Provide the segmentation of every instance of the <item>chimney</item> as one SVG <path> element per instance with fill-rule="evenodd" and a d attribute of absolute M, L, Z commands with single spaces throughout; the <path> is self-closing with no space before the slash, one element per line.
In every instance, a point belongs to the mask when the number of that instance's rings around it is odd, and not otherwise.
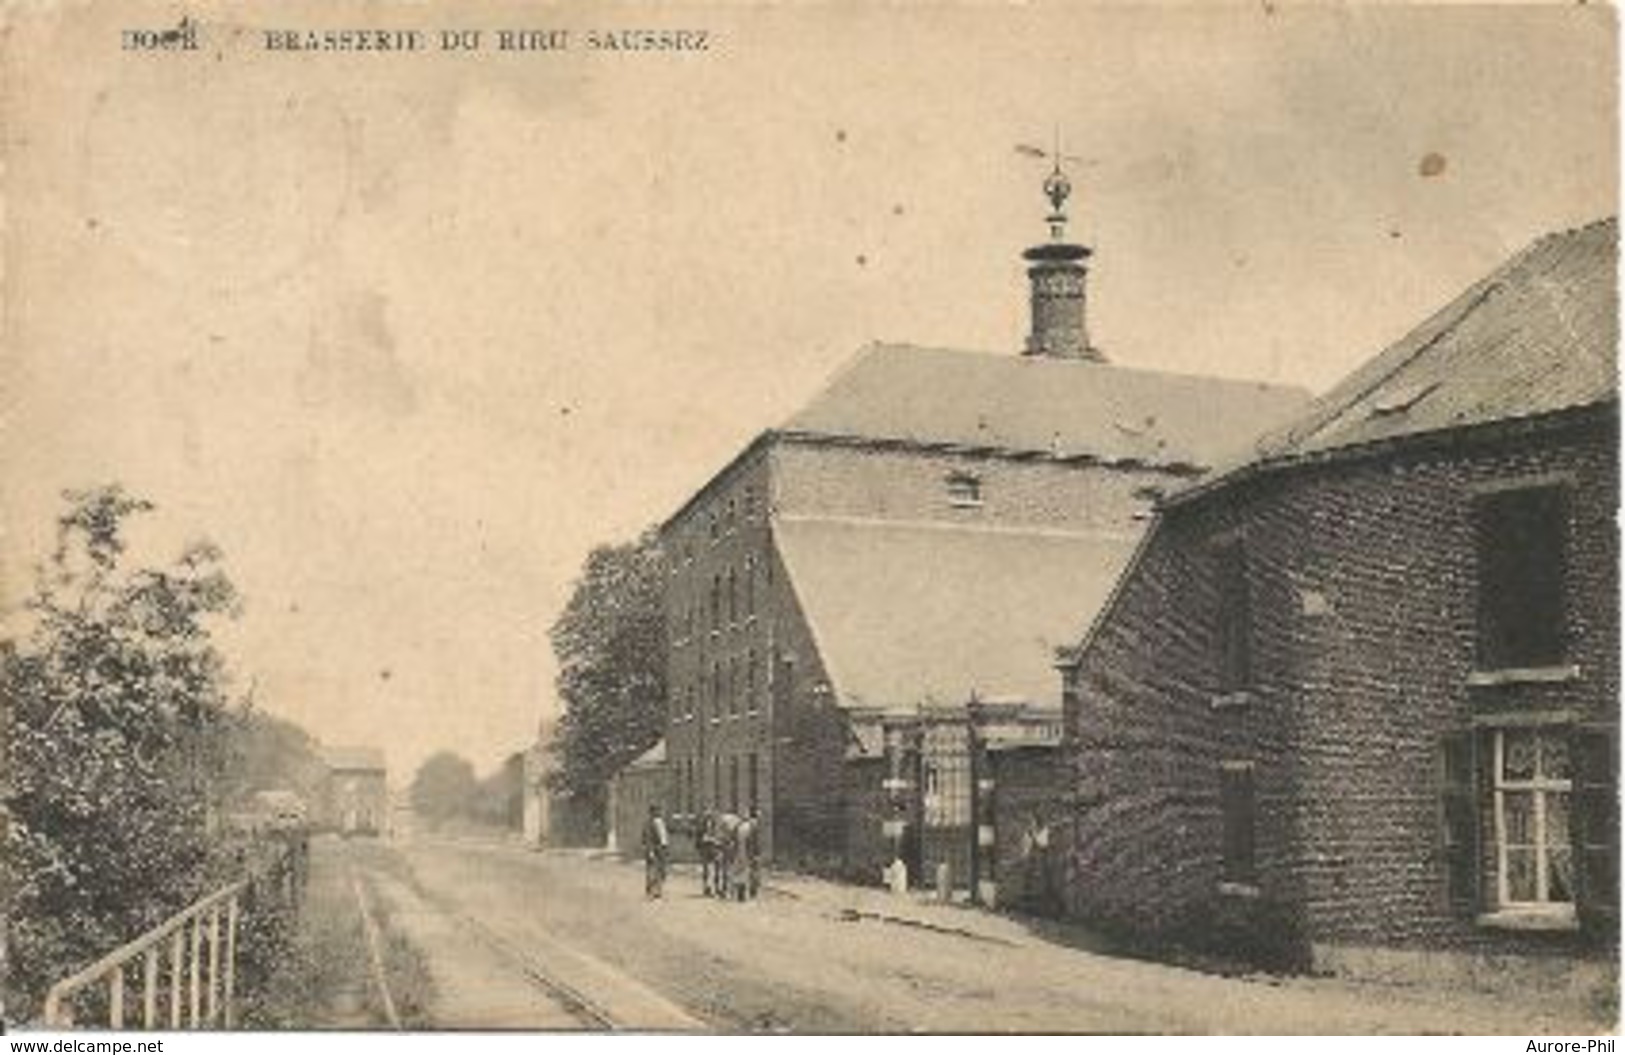
<path fill-rule="evenodd" d="M 1071 192 L 1071 186 L 1057 160 L 1054 169 L 1043 185 L 1052 208 L 1048 219 L 1051 241 L 1026 249 L 1022 256 L 1029 262 L 1031 328 L 1023 354 L 1027 356 L 1103 362 L 1105 357 L 1090 345 L 1085 322 L 1087 261 L 1092 252 L 1088 247 L 1066 242 L 1064 205 Z"/>

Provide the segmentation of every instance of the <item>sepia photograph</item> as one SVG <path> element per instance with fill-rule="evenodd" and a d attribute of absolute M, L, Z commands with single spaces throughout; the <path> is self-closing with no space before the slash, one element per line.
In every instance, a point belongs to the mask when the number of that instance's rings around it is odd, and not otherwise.
<path fill-rule="evenodd" d="M 1610 3 L 694 3 L 485 0 L 43 0 L 0 7 L 0 1033 L 33 1039 L 299 1033 L 494 1043 L 509 1034 L 1311 1036 L 1562 1036 L 1610 1053 L 1619 1027 L 1619 14 Z"/>

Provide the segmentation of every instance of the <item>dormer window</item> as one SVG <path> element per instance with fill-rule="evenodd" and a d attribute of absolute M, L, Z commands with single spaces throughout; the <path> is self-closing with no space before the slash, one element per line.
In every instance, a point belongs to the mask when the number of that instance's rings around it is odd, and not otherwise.
<path fill-rule="evenodd" d="M 1433 381 L 1420 384 L 1407 385 L 1381 393 L 1374 399 L 1371 410 L 1372 416 L 1390 416 L 1404 414 L 1439 387 L 1439 381 Z"/>
<path fill-rule="evenodd" d="M 983 506 L 982 480 L 977 476 L 964 473 L 953 473 L 946 478 L 946 488 L 949 504 L 955 507 L 970 508 Z"/>

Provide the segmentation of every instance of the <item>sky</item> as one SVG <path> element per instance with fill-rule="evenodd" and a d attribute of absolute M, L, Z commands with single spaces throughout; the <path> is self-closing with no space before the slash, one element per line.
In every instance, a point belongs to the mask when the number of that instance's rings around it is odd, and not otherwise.
<path fill-rule="evenodd" d="M 451 748 L 486 771 L 529 742 L 556 702 L 548 633 L 591 546 L 628 539 L 666 516 L 757 433 L 786 417 L 866 342 L 889 340 L 1016 354 L 1027 323 L 1020 249 L 1044 237 L 1043 163 L 1014 149 L 1062 136 L 1072 163 L 1074 234 L 1092 248 L 1090 335 L 1114 364 L 1326 387 L 1533 238 L 1618 211 L 1617 50 L 1613 13 L 1593 7 L 935 5 L 892 8 L 419 3 L 188 4 L 200 48 L 172 54 L 121 49 L 121 29 L 173 26 L 178 6 L 14 6 L 3 68 L 7 111 L 1 600 L 14 607 L 47 548 L 61 490 L 115 480 L 158 505 L 137 530 L 135 555 L 161 561 L 200 535 L 220 544 L 246 606 L 219 634 L 239 688 L 329 743 L 381 745 L 400 783 L 429 752 Z M 429 46 L 413 54 L 268 52 L 264 30 L 419 28 Z M 585 47 L 588 29 L 703 28 L 705 52 L 609 53 Z M 570 29 L 567 51 L 499 52 L 496 30 Z M 482 29 L 479 52 L 440 53 L 436 30 Z"/>

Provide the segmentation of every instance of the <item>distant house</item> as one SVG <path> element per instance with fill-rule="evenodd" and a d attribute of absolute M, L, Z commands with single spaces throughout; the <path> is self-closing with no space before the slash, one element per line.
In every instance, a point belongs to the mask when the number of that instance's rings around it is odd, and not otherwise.
<path fill-rule="evenodd" d="M 523 842 L 530 847 L 584 847 L 603 845 L 609 823 L 602 801 L 587 801 L 550 785 L 559 765 L 555 752 L 556 720 L 548 716 L 539 723 L 537 739 L 522 753 L 520 826 Z"/>
<path fill-rule="evenodd" d="M 896 854 L 929 881 L 947 867 L 952 885 L 967 886 L 969 846 L 980 834 L 973 820 L 969 703 L 997 698 L 1005 703 L 995 737 L 1020 736 L 1017 725 L 1059 733 L 1060 703 L 1053 653 L 1085 627 L 1130 558 L 1156 496 L 1214 465 L 1229 448 L 1302 408 L 1305 392 L 1253 382 L 1177 375 L 1108 365 L 1084 329 L 1085 248 L 1063 241 L 1064 178 L 1052 180 L 1052 240 L 1029 250 L 1033 328 L 1023 355 L 876 344 L 864 350 L 801 410 L 748 445 L 665 521 L 659 537 L 667 563 L 667 803 L 681 829 L 706 809 L 762 812 L 766 855 L 812 869 L 875 879 Z"/>
<path fill-rule="evenodd" d="M 521 823 L 522 840 L 528 847 L 543 847 L 550 841 L 552 793 L 548 786 L 548 780 L 555 767 L 547 739 L 549 729 L 545 726 L 543 734 L 525 750 L 523 758 L 522 810 Z"/>
<path fill-rule="evenodd" d="M 322 752 L 326 773 L 322 789 L 322 821 L 326 828 L 347 835 L 376 835 L 388 830 L 391 811 L 387 787 L 387 770 L 382 750 L 370 747 L 333 747 Z"/>
<path fill-rule="evenodd" d="M 664 816 L 670 814 L 670 804 L 666 801 L 669 793 L 669 779 L 664 742 L 660 742 L 622 769 L 610 783 L 608 799 L 608 848 L 630 855 L 638 855 L 642 849 L 642 832 L 651 806 L 658 807 Z"/>
<path fill-rule="evenodd" d="M 1075 807 L 1067 891 L 1073 913 L 1145 939 L 1211 944 L 1317 968 L 1441 971 L 1448 963 L 1472 969 L 1482 957 L 1441 958 L 1440 952 L 1527 956 L 1547 967 L 1617 957 L 1617 733 L 1620 690 L 1616 224 L 1610 221 L 1538 240 L 1258 443 L 1247 458 L 1170 497 L 1110 602 L 1064 667 L 1068 761 Z"/>

